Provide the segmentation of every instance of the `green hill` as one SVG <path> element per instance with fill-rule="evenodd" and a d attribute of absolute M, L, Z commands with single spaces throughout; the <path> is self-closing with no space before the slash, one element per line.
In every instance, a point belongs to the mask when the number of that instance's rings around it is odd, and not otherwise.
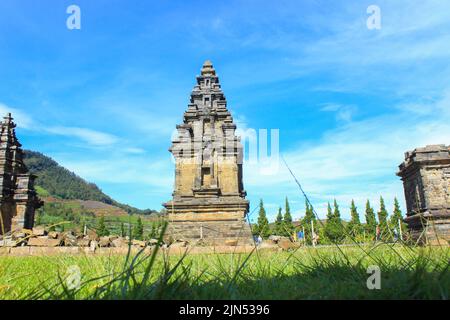
<path fill-rule="evenodd" d="M 36 189 L 41 197 L 52 197 L 63 200 L 73 200 L 96 201 L 123 209 L 130 214 L 153 214 L 159 212 L 149 209 L 141 210 L 128 205 L 117 202 L 109 196 L 103 193 L 99 187 L 93 183 L 89 183 L 74 173 L 61 166 L 54 160 L 38 152 L 27 150 L 24 151 L 24 161 L 30 172 L 37 176 L 36 183 Z"/>

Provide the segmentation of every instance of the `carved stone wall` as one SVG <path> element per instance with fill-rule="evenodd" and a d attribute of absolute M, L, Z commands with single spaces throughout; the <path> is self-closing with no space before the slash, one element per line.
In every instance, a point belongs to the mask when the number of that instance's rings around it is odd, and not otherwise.
<path fill-rule="evenodd" d="M 397 173 L 403 180 L 407 210 L 407 216 L 405 220 L 408 224 L 414 238 L 427 243 L 441 243 L 446 244 L 450 239 L 450 146 L 440 145 L 430 145 L 423 148 L 418 148 L 405 154 L 405 161 L 399 167 L 399 172 Z"/>
<path fill-rule="evenodd" d="M 8 114 L 1 123 L 0 131 L 0 208 L 1 212 L 0 229 L 0 234 L 6 234 L 12 232 L 33 228 L 35 209 L 39 208 L 42 204 L 36 194 L 34 187 L 35 176 L 29 173 L 23 161 L 23 151 L 15 133 L 15 124 L 10 114 Z"/>
<path fill-rule="evenodd" d="M 175 179 L 173 199 L 164 205 L 168 213 L 170 235 L 176 239 L 182 238 L 191 242 L 199 240 L 211 244 L 219 244 L 224 242 L 237 241 L 241 243 L 252 243 L 250 228 L 246 220 L 249 204 L 245 198 L 246 194 L 243 188 L 242 177 L 242 146 L 240 142 L 240 138 L 235 135 L 236 126 L 230 113 L 227 109 L 227 103 L 214 68 L 210 61 L 205 61 L 201 71 L 201 75 L 197 77 L 197 83 L 193 89 L 187 111 L 184 114 L 183 123 L 177 126 L 178 135 L 172 142 L 170 150 L 175 159 Z"/>

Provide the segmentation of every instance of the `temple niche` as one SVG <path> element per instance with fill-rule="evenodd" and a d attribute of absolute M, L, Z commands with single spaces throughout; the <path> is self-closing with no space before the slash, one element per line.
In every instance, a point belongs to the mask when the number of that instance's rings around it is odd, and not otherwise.
<path fill-rule="evenodd" d="M 20 232 L 24 229 L 32 229 L 34 224 L 34 214 L 36 209 L 42 206 L 42 201 L 40 201 L 34 189 L 34 181 L 36 177 L 28 172 L 27 168 L 23 162 L 23 151 L 15 133 L 16 126 L 9 112 L 1 123 L 0 144 L 0 208 L 1 212 L 0 229 L 0 235 L 16 232 Z"/>
<path fill-rule="evenodd" d="M 407 216 L 405 220 L 407 222 L 413 238 L 421 243 L 445 245 L 450 242 L 450 146 L 442 145 L 430 145 L 423 148 L 417 148 L 405 154 L 405 160 L 399 167 L 400 171 L 396 174 L 401 177 L 403 181 L 407 210 Z"/>
<path fill-rule="evenodd" d="M 197 77 L 197 82 L 192 92 L 187 110 L 184 114 L 183 123 L 177 126 L 178 133 L 169 150 L 175 159 L 175 181 L 172 201 L 163 204 L 168 214 L 169 226 L 169 234 L 174 240 L 181 239 L 193 242 L 200 240 L 210 245 L 229 244 L 252 244 L 251 229 L 245 218 L 249 208 L 249 202 L 245 199 L 246 193 L 243 188 L 242 175 L 242 166 L 243 154 L 240 138 L 235 135 L 236 126 L 230 113 L 227 109 L 227 103 L 214 68 L 210 61 L 206 61 L 201 70 L 201 75 Z"/>

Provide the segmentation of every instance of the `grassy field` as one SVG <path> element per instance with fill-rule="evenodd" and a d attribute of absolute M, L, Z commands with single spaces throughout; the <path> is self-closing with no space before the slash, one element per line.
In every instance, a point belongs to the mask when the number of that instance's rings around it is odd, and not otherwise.
<path fill-rule="evenodd" d="M 44 257 L 0 257 L 0 298 L 5 299 L 448 299 L 450 287 L 449 258 L 449 248 L 412 248 L 404 246 L 384 244 L 372 247 L 318 248 L 305 248 L 292 252 L 255 252 L 251 254 L 219 255 L 168 255 L 162 252 L 151 255 L 138 254 L 134 256 L 66 256 Z M 366 283 L 368 277 L 367 268 L 372 265 L 379 266 L 381 273 L 381 290 L 368 290 Z M 81 277 L 79 286 L 74 272 L 79 268 Z"/>

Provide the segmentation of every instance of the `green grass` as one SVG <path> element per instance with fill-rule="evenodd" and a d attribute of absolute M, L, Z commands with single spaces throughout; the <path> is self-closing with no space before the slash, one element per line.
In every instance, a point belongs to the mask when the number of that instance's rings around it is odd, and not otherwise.
<path fill-rule="evenodd" d="M 339 250 L 335 248 L 305 248 L 292 252 L 255 252 L 251 254 L 203 255 L 168 255 L 162 252 L 146 255 L 142 252 L 134 256 L 65 256 L 43 257 L 0 257 L 0 298 L 5 299 L 448 299 L 450 286 L 449 261 L 449 248 L 413 248 L 400 245 L 381 245 L 372 247 L 346 247 Z M 371 265 L 379 265 L 381 272 L 381 290 L 367 290 L 367 268 Z M 66 285 L 68 268 L 75 265 L 79 267 L 82 275 L 80 288 L 71 290 Z"/>

